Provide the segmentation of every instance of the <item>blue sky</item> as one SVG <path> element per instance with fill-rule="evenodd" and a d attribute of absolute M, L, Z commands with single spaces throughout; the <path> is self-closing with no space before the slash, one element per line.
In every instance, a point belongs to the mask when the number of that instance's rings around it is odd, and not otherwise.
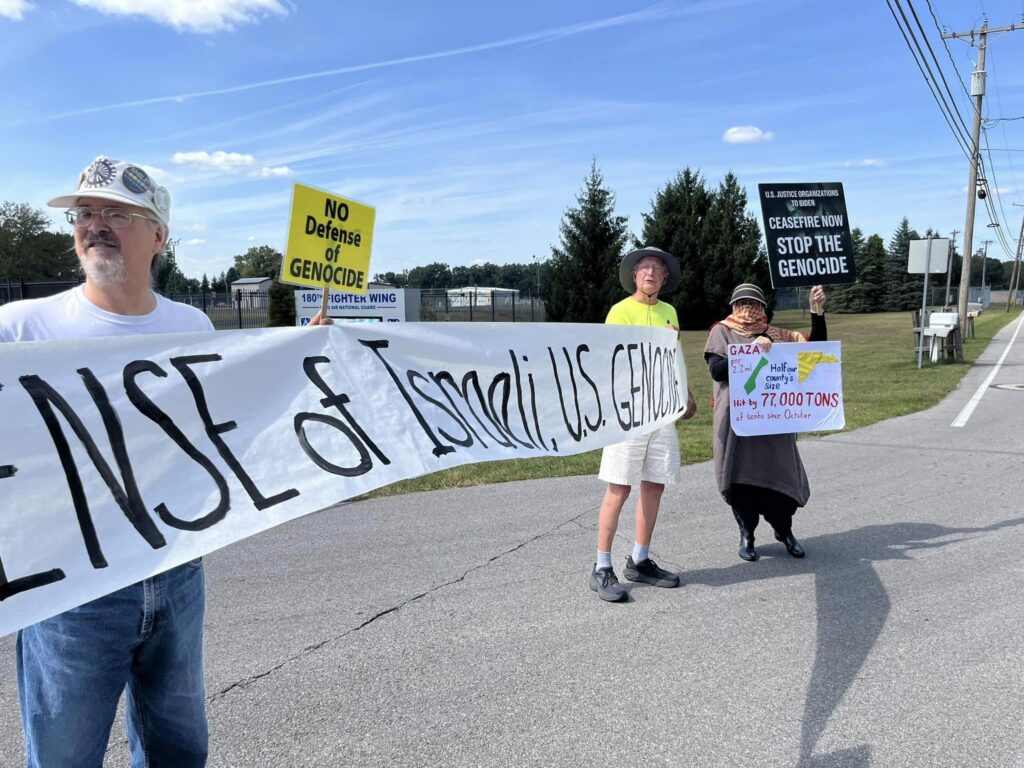
<path fill-rule="evenodd" d="M 145 165 L 173 194 L 172 237 L 179 237 L 178 262 L 186 275 L 217 274 L 252 244 L 284 248 L 292 182 L 301 181 L 377 207 L 371 273 L 431 263 L 525 262 L 549 256 L 565 208 L 573 204 L 594 157 L 636 234 L 655 190 L 687 165 L 715 184 L 732 169 L 753 200 L 760 182 L 842 181 L 852 224 L 887 239 L 904 215 L 917 230 L 964 230 L 968 162 L 934 102 L 884 1 L 735 0 L 650 3 L 602 0 L 501 4 L 463 1 L 343 3 L 307 0 L 0 0 L 0 71 L 5 85 L 0 127 L 0 198 L 42 207 L 50 197 L 72 190 L 80 169 L 101 153 Z M 1006 239 L 1016 244 L 1024 198 L 1024 121 L 1005 119 L 984 131 Z M 989 38 L 986 118 L 1024 118 L 1024 30 Z M 940 23 L 958 31 L 977 27 L 986 12 L 992 27 L 1022 21 L 1023 0 L 931 0 Z M 913 2 L 966 117 L 971 111 L 924 0 Z M 961 41 L 948 42 L 959 72 L 967 79 L 978 50 Z M 993 236 L 979 208 L 974 241 Z M 1008 259 L 996 242 L 988 255 Z"/>

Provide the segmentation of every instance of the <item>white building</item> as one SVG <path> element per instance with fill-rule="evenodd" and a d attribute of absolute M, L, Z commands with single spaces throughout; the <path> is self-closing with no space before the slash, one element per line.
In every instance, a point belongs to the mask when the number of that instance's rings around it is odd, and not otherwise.
<path fill-rule="evenodd" d="M 447 289 L 448 307 L 480 307 L 485 306 L 490 307 L 493 299 L 494 305 L 511 305 L 518 297 L 519 291 L 514 289 L 474 286 L 470 286 L 462 288 Z"/>
<path fill-rule="evenodd" d="M 256 308 L 267 308 L 269 304 L 269 291 L 272 284 L 272 277 L 256 277 L 252 278 L 242 278 L 230 283 L 231 307 Z"/>

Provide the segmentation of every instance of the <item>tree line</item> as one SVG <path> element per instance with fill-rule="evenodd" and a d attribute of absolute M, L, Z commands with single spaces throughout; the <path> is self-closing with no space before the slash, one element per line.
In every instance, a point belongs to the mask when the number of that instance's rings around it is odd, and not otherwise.
<path fill-rule="evenodd" d="M 623 297 L 617 269 L 623 255 L 635 247 L 653 245 L 678 257 L 683 272 L 680 287 L 663 298 L 677 307 L 683 328 L 704 329 L 728 312 L 728 299 L 735 284 L 751 281 L 764 287 L 773 306 L 766 254 L 757 218 L 747 210 L 748 195 L 731 171 L 716 185 L 710 185 L 699 171 L 686 167 L 654 192 L 648 211 L 641 213 L 642 229 L 639 235 L 630 234 L 626 217 L 616 212 L 614 195 L 594 161 L 573 206 L 565 209 L 559 227 L 559 238 L 546 259 L 520 263 L 453 266 L 438 261 L 398 272 L 377 273 L 373 280 L 402 288 L 443 289 L 479 286 L 512 289 L 543 297 L 549 321 L 602 322 L 610 306 Z M 830 310 L 836 312 L 906 311 L 920 306 L 924 276 L 906 273 L 910 241 L 923 237 L 903 217 L 886 246 L 880 235 L 851 230 L 858 283 L 830 288 Z M 61 280 L 82 279 L 71 235 L 52 231 L 47 213 L 24 203 L 4 202 L 0 207 L 0 280 Z M 211 278 L 206 273 L 199 279 L 182 274 L 172 246 L 163 254 L 154 271 L 154 287 L 164 295 L 228 291 L 232 282 L 243 277 L 274 277 L 274 292 L 292 290 L 277 283 L 282 253 L 262 244 L 234 256 L 232 266 Z M 1007 289 L 1011 265 L 994 258 L 983 259 L 980 250 L 972 261 L 971 285 L 980 285 L 983 268 L 986 283 L 994 289 Z M 961 255 L 953 253 L 951 288 L 959 286 Z M 945 281 L 936 274 L 929 279 L 932 286 L 944 289 Z"/>

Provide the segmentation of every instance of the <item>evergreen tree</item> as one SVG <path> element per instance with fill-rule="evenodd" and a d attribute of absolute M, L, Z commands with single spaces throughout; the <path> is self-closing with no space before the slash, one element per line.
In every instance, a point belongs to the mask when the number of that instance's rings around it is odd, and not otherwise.
<path fill-rule="evenodd" d="M 565 210 L 560 227 L 560 245 L 553 248 L 547 279 L 542 288 L 547 320 L 571 322 L 603 322 L 611 306 L 625 296 L 618 278 L 618 266 L 628 240 L 627 217 L 614 214 L 615 196 L 604 184 L 604 180 L 594 161 L 577 200 L 578 206 Z"/>
<path fill-rule="evenodd" d="M 202 278 L 200 284 L 200 290 L 205 293 L 209 292 L 211 288 L 209 280 L 207 274 L 203 272 Z"/>
<path fill-rule="evenodd" d="M 857 271 L 857 282 L 847 285 L 837 285 L 829 288 L 828 310 L 837 313 L 860 313 L 883 311 L 885 289 L 885 271 L 886 255 L 884 243 L 878 235 L 871 235 L 866 241 L 860 228 L 854 228 L 851 233 L 854 261 Z"/>
<path fill-rule="evenodd" d="M 152 267 L 152 277 L 154 290 L 166 296 L 172 296 L 186 292 L 188 288 L 187 278 L 181 272 L 176 262 L 176 258 L 173 246 L 170 246 L 154 259 Z"/>
<path fill-rule="evenodd" d="M 767 290 L 770 283 L 766 259 L 760 244 L 760 231 L 755 218 L 746 212 L 747 195 L 732 173 L 728 173 L 716 191 L 708 190 L 699 172 L 686 168 L 655 193 L 649 213 L 643 214 L 644 228 L 637 245 L 650 245 L 669 252 L 679 259 L 682 272 L 681 284 L 673 294 L 662 298 L 676 305 L 682 328 L 705 329 L 728 313 L 728 300 L 735 285 L 752 281 Z"/>
<path fill-rule="evenodd" d="M 885 262 L 885 289 L 883 307 L 884 311 L 905 311 L 914 309 L 920 306 L 923 290 L 923 275 L 908 274 L 909 246 L 911 240 L 921 239 L 918 233 L 910 227 L 908 219 L 904 217 L 891 238 Z"/>
<path fill-rule="evenodd" d="M 295 287 L 273 280 L 268 293 L 268 315 L 267 326 L 272 327 L 279 327 L 294 326 L 296 322 L 295 295 Z"/>
<path fill-rule="evenodd" d="M 859 278 L 862 286 L 861 303 L 861 308 L 854 311 L 867 312 L 877 312 L 883 310 L 885 289 L 884 277 L 885 273 L 886 253 L 884 242 L 880 235 L 874 234 L 867 239 L 861 259 L 857 262 Z"/>

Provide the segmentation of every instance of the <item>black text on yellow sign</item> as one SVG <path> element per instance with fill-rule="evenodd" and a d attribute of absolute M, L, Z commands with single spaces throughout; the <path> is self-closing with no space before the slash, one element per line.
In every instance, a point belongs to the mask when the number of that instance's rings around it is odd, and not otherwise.
<path fill-rule="evenodd" d="M 351 293 L 364 294 L 367 289 L 370 255 L 375 213 L 375 208 L 296 182 L 293 191 L 292 209 L 287 245 L 282 265 L 280 281 L 292 285 L 339 288 Z"/>

